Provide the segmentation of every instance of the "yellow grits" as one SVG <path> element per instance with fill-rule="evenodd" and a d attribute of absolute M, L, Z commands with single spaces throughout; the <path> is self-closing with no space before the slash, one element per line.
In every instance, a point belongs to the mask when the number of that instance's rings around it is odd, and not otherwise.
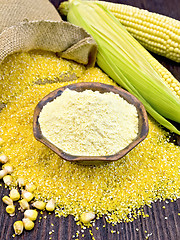
<path fill-rule="evenodd" d="M 72 214 L 77 221 L 81 213 L 85 211 L 93 211 L 99 216 L 106 215 L 107 221 L 116 223 L 122 221 L 130 221 L 138 215 L 143 214 L 140 210 L 136 212 L 136 209 L 142 208 L 145 204 L 149 205 L 154 201 L 158 199 L 177 199 L 180 195 L 180 176 L 179 172 L 180 160 L 180 147 L 168 142 L 168 134 L 151 118 L 149 118 L 150 131 L 147 138 L 127 155 L 119 161 L 113 162 L 109 164 L 97 166 L 83 166 L 64 161 L 48 148 L 34 139 L 32 128 L 33 116 L 34 109 L 37 103 L 48 93 L 64 85 L 77 82 L 94 81 L 115 85 L 116 84 L 97 68 L 86 70 L 82 67 L 78 66 L 78 80 L 71 82 L 61 82 L 47 83 L 43 85 L 34 84 L 40 77 L 43 81 L 51 75 L 52 81 L 59 73 L 55 72 L 56 66 L 60 62 L 64 65 L 66 70 L 69 62 L 57 58 L 54 53 L 35 52 L 29 53 L 17 54 L 9 57 L 0 68 L 1 76 L 0 83 L 3 88 L 3 93 L 0 98 L 1 103 L 7 103 L 7 105 L 0 113 L 0 136 L 4 141 L 0 150 L 10 158 L 9 163 L 13 165 L 14 171 L 12 175 L 14 180 L 12 185 L 16 185 L 16 179 L 20 177 L 24 178 L 26 183 L 34 183 L 37 187 L 34 193 L 36 198 L 45 200 L 53 198 L 57 203 L 56 214 L 65 216 Z M 47 60 L 50 65 L 52 60 L 54 65 L 54 69 L 45 70 Z M 40 68 L 44 69 L 41 76 L 37 74 Z M 29 70 L 24 70 L 24 65 L 29 66 Z"/>

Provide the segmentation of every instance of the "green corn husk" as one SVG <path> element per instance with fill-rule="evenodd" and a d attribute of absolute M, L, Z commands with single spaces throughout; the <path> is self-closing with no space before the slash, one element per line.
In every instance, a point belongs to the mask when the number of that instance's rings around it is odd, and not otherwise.
<path fill-rule="evenodd" d="M 142 47 L 127 31 L 109 11 L 99 4 L 88 1 L 73 0 L 69 2 L 67 18 L 68 21 L 83 28 L 93 36 L 98 45 L 97 62 L 100 68 L 110 76 L 117 83 L 139 99 L 144 105 L 149 114 L 167 129 L 180 135 L 180 131 L 169 121 L 170 119 L 180 124 L 180 99 L 176 97 L 162 81 L 160 75 L 155 70 L 140 50 Z"/>

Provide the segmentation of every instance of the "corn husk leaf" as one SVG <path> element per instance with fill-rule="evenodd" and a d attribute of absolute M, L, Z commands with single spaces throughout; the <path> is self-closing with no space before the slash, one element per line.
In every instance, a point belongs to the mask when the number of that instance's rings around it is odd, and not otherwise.
<path fill-rule="evenodd" d="M 88 1 L 73 0 L 69 2 L 69 9 L 67 17 L 68 21 L 83 28 L 93 36 L 98 45 L 97 63 L 100 67 L 105 72 L 115 81 L 121 86 L 137 97 L 144 105 L 147 111 L 162 125 L 175 133 L 180 134 L 180 131 L 168 120 L 171 120 L 180 123 L 180 101 L 163 82 L 159 74 L 155 70 L 151 64 L 141 52 L 140 50 L 141 46 L 127 31 L 111 13 L 102 6 L 97 3 L 95 3 Z"/>

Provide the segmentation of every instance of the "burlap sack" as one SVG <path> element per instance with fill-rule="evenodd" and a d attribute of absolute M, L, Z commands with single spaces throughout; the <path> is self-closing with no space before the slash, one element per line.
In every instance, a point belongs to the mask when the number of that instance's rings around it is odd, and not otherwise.
<path fill-rule="evenodd" d="M 21 51 L 27 51 L 37 49 L 46 50 L 56 52 L 62 57 L 79 62 L 86 65 L 93 66 L 95 62 L 96 57 L 97 45 L 91 36 L 83 29 L 63 21 L 54 6 L 47 0 L 0 0 L 0 63 L 10 54 Z"/>

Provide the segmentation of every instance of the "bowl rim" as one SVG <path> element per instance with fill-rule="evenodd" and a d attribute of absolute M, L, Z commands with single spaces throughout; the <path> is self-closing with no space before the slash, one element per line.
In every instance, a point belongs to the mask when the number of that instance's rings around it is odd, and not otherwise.
<path fill-rule="evenodd" d="M 76 83 L 64 86 L 57 89 L 51 92 L 41 99 L 34 109 L 33 124 L 33 133 L 35 138 L 55 152 L 59 156 L 64 159 L 71 162 L 93 162 L 91 163 L 100 162 L 107 162 L 116 161 L 123 157 L 147 137 L 149 129 L 148 118 L 147 113 L 144 106 L 135 96 L 123 89 L 118 86 L 115 86 L 107 84 L 96 82 L 79 82 L 81 83 Z M 136 107 L 138 114 L 138 129 L 139 127 L 138 133 L 135 139 L 128 145 L 126 147 L 115 154 L 106 156 L 79 156 L 73 155 L 66 153 L 62 150 L 56 146 L 43 136 L 38 119 L 39 119 L 39 115 L 42 109 L 47 103 L 52 101 L 56 98 L 60 96 L 67 88 L 71 90 L 75 90 L 81 92 L 87 89 L 94 91 L 105 92 L 112 92 L 120 95 L 124 99 L 128 102 Z"/>

